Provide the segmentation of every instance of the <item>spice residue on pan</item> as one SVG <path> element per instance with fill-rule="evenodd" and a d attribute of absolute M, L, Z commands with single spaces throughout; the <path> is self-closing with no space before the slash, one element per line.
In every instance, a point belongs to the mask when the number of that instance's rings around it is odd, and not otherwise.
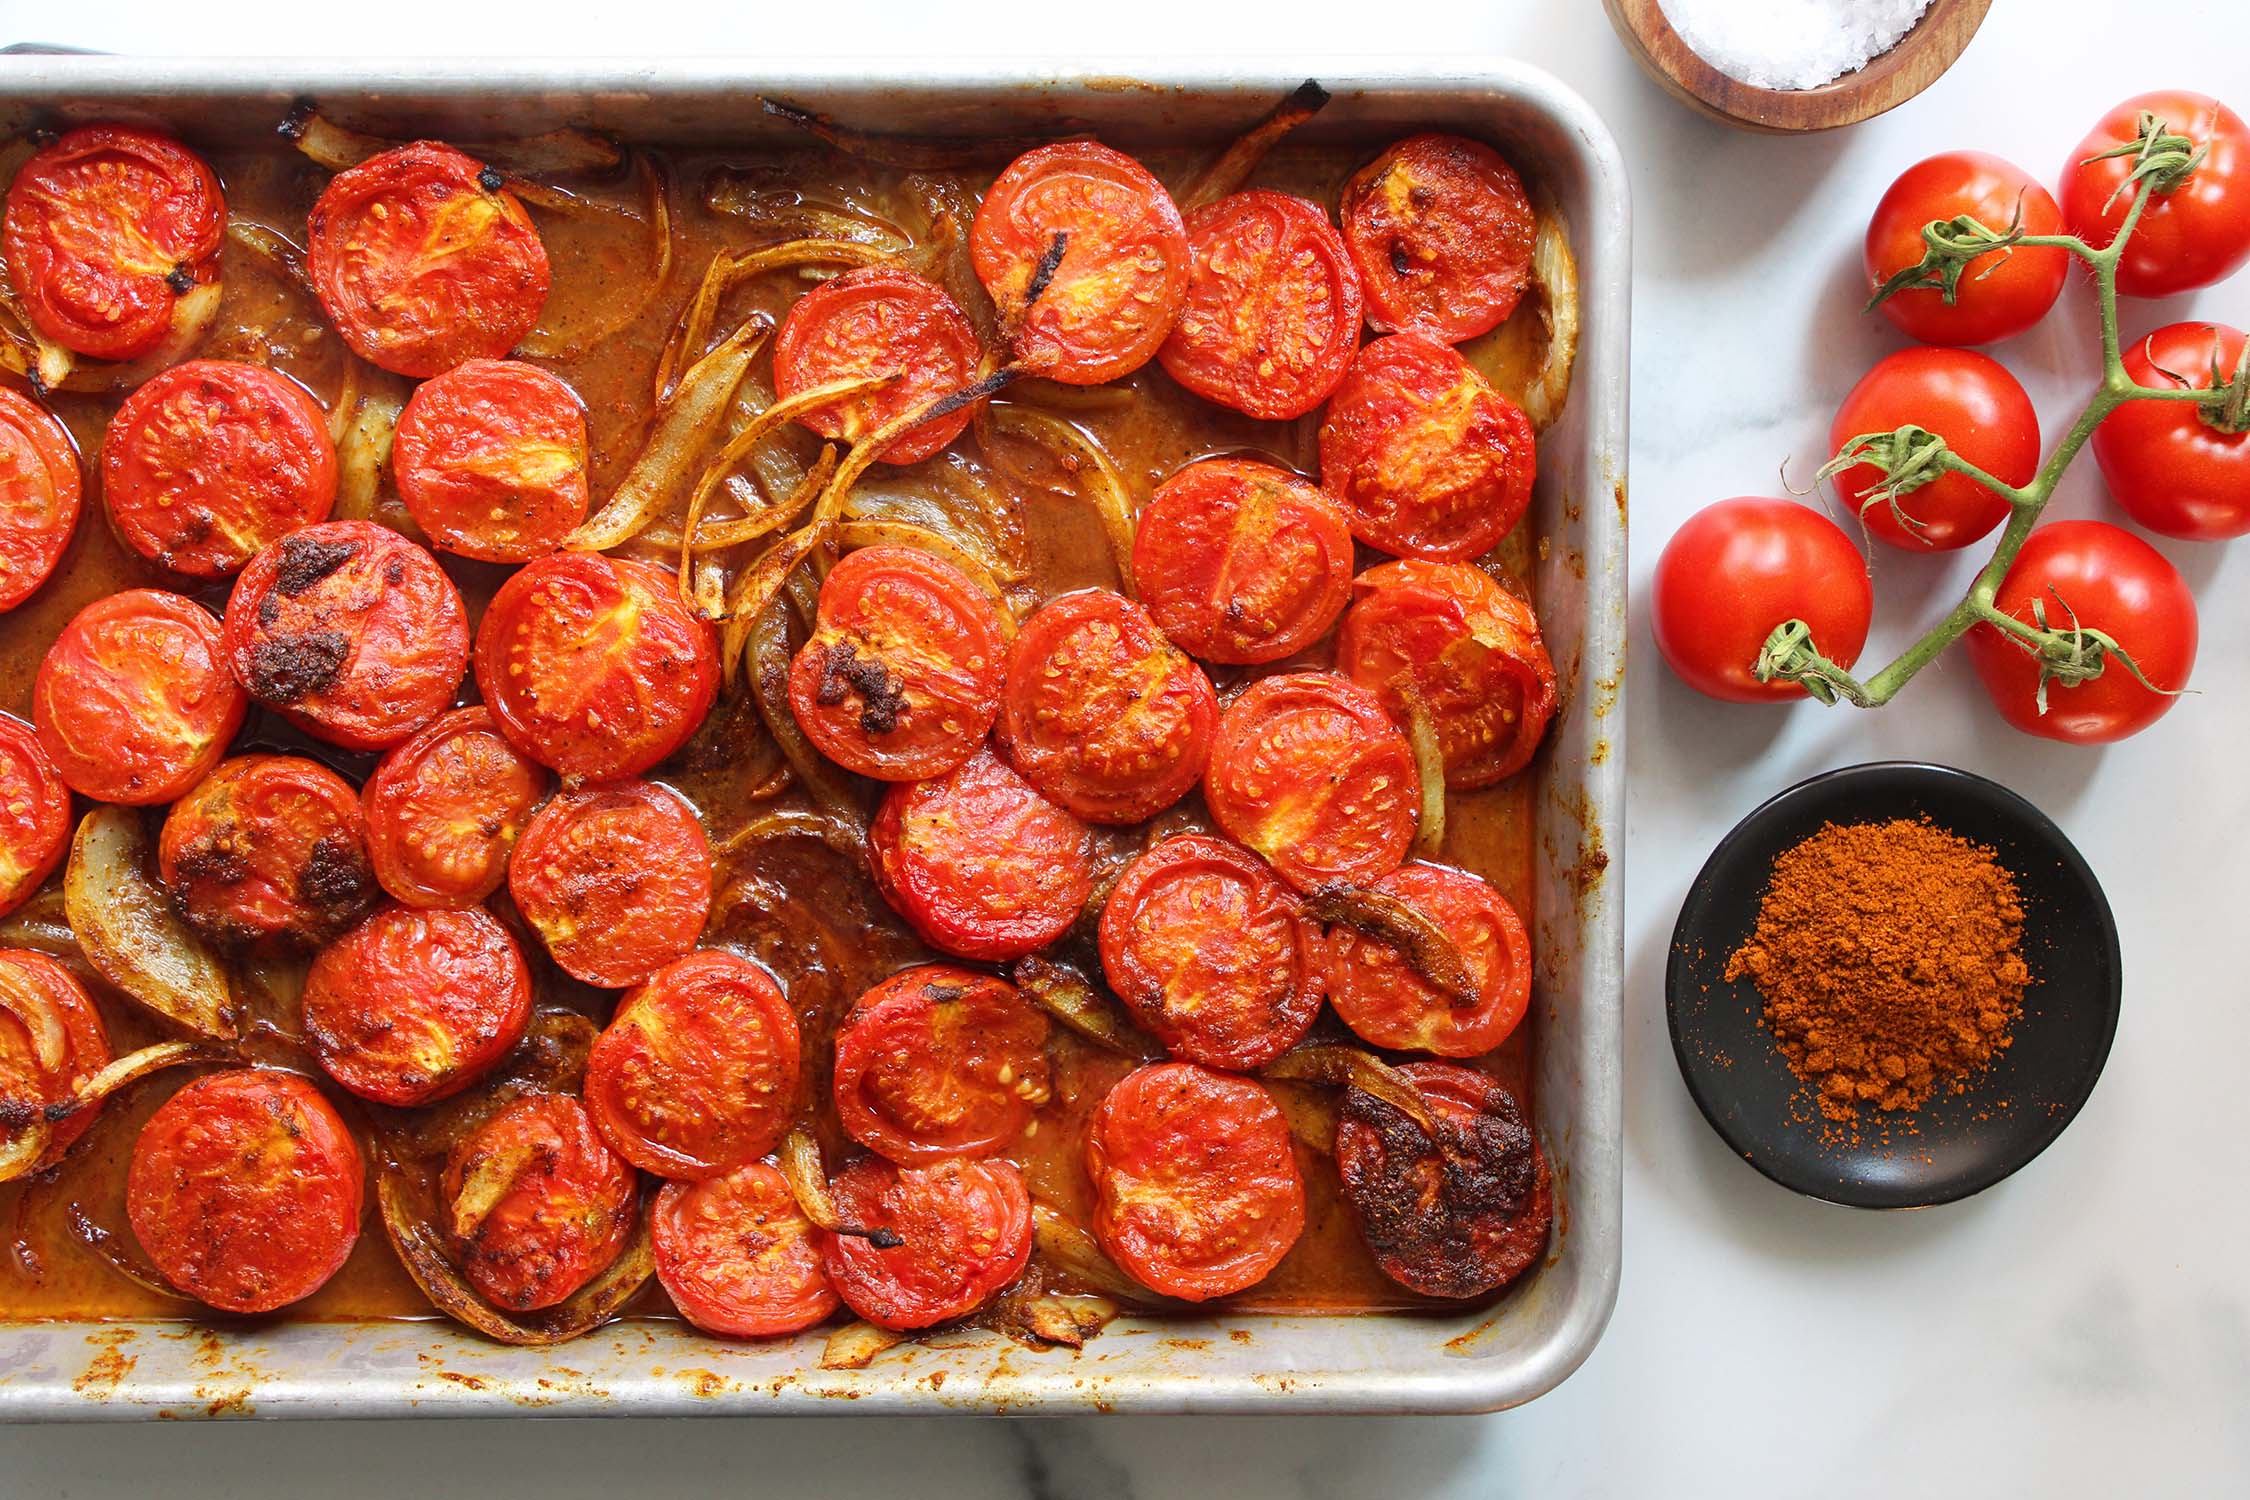
<path fill-rule="evenodd" d="M 2030 973 L 2021 951 L 2024 910 L 2015 880 L 1990 850 L 1920 818 L 1851 825 L 1828 824 L 1777 857 L 1752 936 L 1727 959 L 1729 980 L 1751 979 L 1765 1002 L 1761 1021 L 1792 1070 L 1809 1085 L 1818 1114 L 1832 1127 L 1852 1127 L 1866 1108 L 1887 1114 L 1917 1110 L 1937 1092 L 1960 1093 L 2011 1044 Z"/>

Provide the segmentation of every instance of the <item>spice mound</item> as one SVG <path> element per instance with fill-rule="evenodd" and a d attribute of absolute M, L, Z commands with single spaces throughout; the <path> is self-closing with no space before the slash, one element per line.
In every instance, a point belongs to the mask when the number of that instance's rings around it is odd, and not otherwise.
<path fill-rule="evenodd" d="M 1915 1110 L 1940 1089 L 1958 1093 L 2011 1042 L 2030 972 L 2020 952 L 2024 913 L 2015 880 L 1988 849 L 1922 820 L 1899 819 L 1877 823 L 1825 826 L 1778 857 L 1752 935 L 1727 961 L 1727 979 L 1751 978 L 1765 1001 L 1762 1020 L 1795 1073 L 1813 1087 L 1821 1112 L 1832 1121 L 1850 1121 L 1864 1105 L 1885 1111 Z"/>

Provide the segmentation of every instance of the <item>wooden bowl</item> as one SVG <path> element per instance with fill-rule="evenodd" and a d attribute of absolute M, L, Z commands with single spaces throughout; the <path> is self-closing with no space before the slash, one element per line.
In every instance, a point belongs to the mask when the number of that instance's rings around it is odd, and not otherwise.
<path fill-rule="evenodd" d="M 1730 77 L 1700 57 L 1679 37 L 1657 0 L 1603 0 L 1614 29 L 1644 69 L 1670 93 L 1706 115 L 1732 125 L 1776 134 L 1830 129 L 1872 118 L 1906 102 L 1935 82 L 1962 53 L 1988 13 L 1993 0 L 1934 0 L 1917 24 L 1889 50 L 1857 70 L 1822 86 L 1801 90 L 1767 89 Z"/>

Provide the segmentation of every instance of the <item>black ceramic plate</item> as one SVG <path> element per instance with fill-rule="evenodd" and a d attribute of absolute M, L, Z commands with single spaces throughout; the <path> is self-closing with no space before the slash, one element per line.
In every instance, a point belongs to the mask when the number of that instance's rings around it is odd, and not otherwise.
<path fill-rule="evenodd" d="M 1716 847 L 1689 891 L 1674 936 L 1666 978 L 1670 1030 L 1679 1067 L 1695 1102 L 1720 1136 L 1757 1171 L 1798 1192 L 1852 1207 L 1911 1208 L 1953 1201 L 1981 1191 L 2026 1165 L 2058 1137 L 2090 1095 L 2110 1049 L 2120 1011 L 2121 965 L 2116 927 L 2106 899 L 2086 862 L 2053 823 L 2023 798 L 1987 778 L 1940 765 L 1893 762 L 1855 766 L 1821 775 L 1784 791 L 1751 813 Z M 1935 1097 L 1912 1117 L 1913 1134 L 1900 1129 L 1906 1118 L 1862 1111 L 1858 1145 L 1824 1141 L 1818 1114 L 1757 1020 L 1763 1005 L 1753 984 L 1723 977 L 1728 957 L 1750 934 L 1776 856 L 1825 825 L 1919 816 L 1992 849 L 2017 881 L 2026 906 L 2023 947 L 2032 976 L 2013 1043 L 1964 1094 Z"/>

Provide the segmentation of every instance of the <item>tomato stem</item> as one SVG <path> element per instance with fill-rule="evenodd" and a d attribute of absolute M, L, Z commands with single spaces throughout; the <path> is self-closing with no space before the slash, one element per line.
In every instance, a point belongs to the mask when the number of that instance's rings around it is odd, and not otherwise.
<path fill-rule="evenodd" d="M 2062 247 L 2086 262 L 2095 279 L 2102 334 L 2102 378 L 2084 408 L 2028 485 L 2010 486 L 1916 428 L 1853 437 L 1820 472 L 1825 479 L 1857 463 L 1876 461 L 1886 474 L 1926 483 L 1934 467 L 1959 473 L 2009 502 L 2011 514 L 1992 555 L 1961 601 L 1896 658 L 1862 681 L 1820 653 L 1804 620 L 1787 620 L 1770 634 L 1752 668 L 1759 681 L 1797 681 L 1816 701 L 1870 708 L 1889 703 L 1912 677 L 1979 623 L 2004 631 L 2041 661 L 2040 708 L 2050 680 L 2073 686 L 2099 675 L 2113 658 L 2146 683 L 2131 657 L 2104 633 L 2076 625 L 2049 629 L 2042 601 L 2028 623 L 1996 607 L 1999 588 L 2068 469 L 2105 418 L 2129 401 L 2194 400 L 2214 424 L 2223 424 L 2245 400 L 2246 375 L 2205 388 L 2153 388 L 2137 383 L 2125 367 L 2119 331 L 2117 272 L 2125 248 L 2154 193 L 2174 191 L 2197 163 L 2163 156 L 2154 170 L 2146 164 L 2172 145 L 2168 137 L 2144 156 L 2144 166 L 2132 182 L 2133 201 L 2110 244 L 2098 250 L 2074 235 L 2024 235 L 2019 220 L 2007 230 L 1995 230 L 1967 216 L 1925 226 L 1925 260 L 1886 281 L 1868 308 L 1911 286 L 1941 289 L 1950 303 L 1968 261 L 1999 249 L 2023 245 Z"/>

